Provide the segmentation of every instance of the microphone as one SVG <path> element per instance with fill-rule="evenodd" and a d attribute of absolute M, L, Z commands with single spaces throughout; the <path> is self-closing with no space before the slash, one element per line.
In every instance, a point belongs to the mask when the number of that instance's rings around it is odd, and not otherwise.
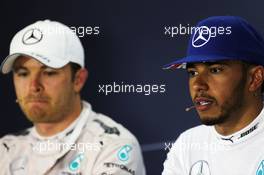
<path fill-rule="evenodd" d="M 192 107 L 188 107 L 184 110 L 187 112 L 196 107 L 194 106 L 190 106 Z"/>
<path fill-rule="evenodd" d="M 21 99 L 17 99 L 16 98 L 15 103 L 18 103 L 22 101 Z"/>

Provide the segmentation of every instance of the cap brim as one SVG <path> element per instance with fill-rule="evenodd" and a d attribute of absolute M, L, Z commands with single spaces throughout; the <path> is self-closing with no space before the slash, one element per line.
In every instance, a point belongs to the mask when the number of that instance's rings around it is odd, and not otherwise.
<path fill-rule="evenodd" d="M 4 60 L 2 63 L 0 68 L 3 74 L 7 74 L 8 73 L 12 70 L 13 66 L 14 63 L 19 56 L 31 57 L 31 58 L 35 59 L 45 65 L 52 68 L 61 68 L 67 64 L 69 63 L 69 61 L 61 59 L 48 59 L 48 57 L 46 57 L 41 56 L 33 53 L 13 53 L 15 54 L 8 55 Z M 49 57 L 50 58 L 52 58 L 53 57 Z"/>
<path fill-rule="evenodd" d="M 163 66 L 163 69 L 179 69 L 181 68 L 186 69 L 186 65 L 189 63 L 207 62 L 212 62 L 224 60 L 230 60 L 230 58 L 235 58 L 233 57 L 221 57 L 214 55 L 196 55 L 194 56 L 188 56 L 177 60 Z"/>

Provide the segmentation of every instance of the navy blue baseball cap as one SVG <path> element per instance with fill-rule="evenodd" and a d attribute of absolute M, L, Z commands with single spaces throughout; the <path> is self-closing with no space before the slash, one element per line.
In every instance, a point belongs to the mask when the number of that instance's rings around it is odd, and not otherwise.
<path fill-rule="evenodd" d="M 224 60 L 241 60 L 250 63 L 264 66 L 264 41 L 261 35 L 244 19 L 240 17 L 234 16 L 214 16 L 203 20 L 198 23 L 196 27 L 193 28 L 191 36 L 189 40 L 187 52 L 187 56 L 183 58 L 178 59 L 164 66 L 163 69 L 180 68 L 186 68 L 186 63 L 205 62 L 214 62 Z"/>

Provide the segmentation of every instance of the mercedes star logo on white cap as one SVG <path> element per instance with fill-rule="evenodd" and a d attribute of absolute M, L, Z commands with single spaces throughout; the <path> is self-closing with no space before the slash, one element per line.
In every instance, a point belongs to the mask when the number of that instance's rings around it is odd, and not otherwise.
<path fill-rule="evenodd" d="M 35 44 L 39 42 L 40 42 L 43 36 L 42 32 L 38 29 L 30 29 L 26 31 L 24 35 L 23 34 L 22 42 L 27 45 Z"/>

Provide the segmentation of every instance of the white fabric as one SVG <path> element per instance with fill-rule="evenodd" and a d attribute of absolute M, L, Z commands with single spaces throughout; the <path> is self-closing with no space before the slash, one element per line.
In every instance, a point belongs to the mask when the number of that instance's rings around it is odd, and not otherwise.
<path fill-rule="evenodd" d="M 140 147 L 136 138 L 126 129 L 122 125 L 118 124 L 108 117 L 104 116 L 104 115 L 93 112 L 90 106 L 87 102 L 83 102 L 83 109 L 80 115 L 68 128 L 52 137 L 43 137 L 38 134 L 34 127 L 29 129 L 29 134 L 17 136 L 8 135 L 0 139 L 0 153 L 1 157 L 0 162 L 0 175 L 49 175 L 78 175 L 76 174 L 88 175 L 145 175 L 145 169 Z"/>
<path fill-rule="evenodd" d="M 263 145 L 264 141 L 264 124 L 263 120 L 264 116 L 264 111 L 263 109 L 256 119 L 243 129 L 229 136 L 223 136 L 217 133 L 214 126 L 206 126 L 202 125 L 188 130 L 181 134 L 168 154 L 167 159 L 164 164 L 164 169 L 162 175 L 264 175 L 264 149 Z"/>

